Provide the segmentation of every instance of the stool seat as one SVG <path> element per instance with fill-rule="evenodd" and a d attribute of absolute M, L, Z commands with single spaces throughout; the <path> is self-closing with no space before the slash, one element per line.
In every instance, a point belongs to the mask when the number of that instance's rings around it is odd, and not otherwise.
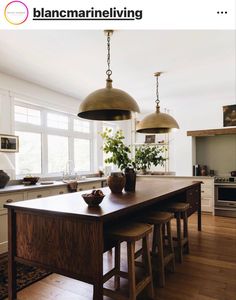
<path fill-rule="evenodd" d="M 184 212 L 188 210 L 190 206 L 189 203 L 179 202 L 177 203 L 172 203 L 167 206 L 166 205 L 166 209 L 170 212 L 174 212 L 172 213 L 179 212 Z"/>
<path fill-rule="evenodd" d="M 137 241 L 141 239 L 148 234 L 151 233 L 152 229 L 151 225 L 133 222 L 131 223 L 122 225 L 121 227 L 116 227 L 109 229 L 109 232 L 108 237 L 114 240 L 122 242 L 123 241 Z"/>
<path fill-rule="evenodd" d="M 142 217 L 142 221 L 144 221 L 150 224 L 154 224 L 152 225 L 159 224 L 164 224 L 171 220 L 174 217 L 172 213 L 168 212 L 158 211 L 153 211 Z"/>

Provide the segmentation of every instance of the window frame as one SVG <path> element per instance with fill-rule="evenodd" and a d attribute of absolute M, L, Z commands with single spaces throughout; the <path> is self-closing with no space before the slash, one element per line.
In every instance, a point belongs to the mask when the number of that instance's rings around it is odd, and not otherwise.
<path fill-rule="evenodd" d="M 48 135 L 54 135 L 66 137 L 68 138 L 68 161 L 74 161 L 74 138 L 84 139 L 88 139 L 90 142 L 90 170 L 86 171 L 79 171 L 75 174 L 79 175 L 88 174 L 94 173 L 96 169 L 94 157 L 94 148 L 96 144 L 94 141 L 94 128 L 92 121 L 88 121 L 90 124 L 90 133 L 85 133 L 77 131 L 74 131 L 73 125 L 75 120 L 78 119 L 74 115 L 57 110 L 45 108 L 43 107 L 19 101 L 18 98 L 13 103 L 13 112 L 14 131 L 19 131 L 33 133 L 41 133 L 41 174 L 33 174 L 42 177 L 49 177 L 62 176 L 64 169 L 60 172 L 48 173 Z M 16 121 L 15 120 L 15 105 L 25 107 L 31 109 L 35 109 L 40 111 L 41 121 L 41 125 L 38 125 Z M 49 113 L 59 114 L 68 117 L 68 129 L 63 129 L 48 127 L 47 124 L 47 114 Z M 20 174 L 15 176 L 17 178 L 21 178 L 26 174 Z"/>

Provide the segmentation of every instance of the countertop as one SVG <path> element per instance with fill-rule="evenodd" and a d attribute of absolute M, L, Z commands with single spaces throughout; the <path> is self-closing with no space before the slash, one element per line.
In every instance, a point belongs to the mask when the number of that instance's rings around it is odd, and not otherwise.
<path fill-rule="evenodd" d="M 28 186 L 23 184 L 15 185 L 9 185 L 2 189 L 0 189 L 0 194 L 12 192 L 22 192 L 36 189 L 51 188 L 63 186 L 65 186 L 69 183 L 61 181 L 60 181 L 53 181 L 53 183 L 51 184 L 42 184 L 38 183 L 34 185 L 30 185 Z M 106 181 L 106 178 L 104 177 L 95 177 L 93 178 L 89 178 L 81 180 L 77 180 L 78 184 L 83 184 L 93 182 L 102 181 Z"/>
<path fill-rule="evenodd" d="M 153 204 L 161 200 L 168 199 L 178 193 L 185 192 L 187 189 L 200 184 L 199 182 L 179 181 L 171 181 L 167 180 L 157 189 L 155 188 L 156 184 L 154 177 L 153 180 L 148 180 L 144 185 L 142 179 L 137 180 L 136 190 L 134 193 L 130 192 L 124 192 L 120 194 L 113 194 L 108 187 L 101 188 L 105 196 L 101 204 L 97 207 L 89 207 L 84 201 L 82 197 L 83 192 L 71 193 L 43 198 L 17 202 L 13 203 L 5 204 L 4 207 L 16 209 L 20 209 L 34 211 L 48 212 L 56 214 L 72 215 L 89 218 L 111 218 L 115 215 L 119 215 L 126 212 L 140 208 L 144 208 L 149 204 Z"/>

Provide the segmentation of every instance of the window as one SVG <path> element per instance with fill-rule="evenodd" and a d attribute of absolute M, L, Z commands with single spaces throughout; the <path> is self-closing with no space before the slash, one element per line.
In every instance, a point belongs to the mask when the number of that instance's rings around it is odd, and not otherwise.
<path fill-rule="evenodd" d="M 16 153 L 16 175 L 23 174 L 25 175 L 30 174 L 40 174 L 41 172 L 41 134 L 38 133 L 24 132 L 17 131 L 16 133 L 19 137 L 20 142 L 19 145 L 19 153 Z"/>
<path fill-rule="evenodd" d="M 83 133 L 90 133 L 90 122 L 88 121 L 83 121 L 75 119 L 74 120 L 74 124 L 73 122 L 74 130 L 75 131 Z"/>
<path fill-rule="evenodd" d="M 51 113 L 47 113 L 47 126 L 50 127 L 54 128 L 67 130 L 68 128 L 68 117 L 61 114 Z"/>
<path fill-rule="evenodd" d="M 62 172 L 66 172 L 70 171 L 72 176 L 74 171 L 79 174 L 97 171 L 97 164 L 101 165 L 102 153 L 100 145 L 100 141 L 97 143 L 94 130 L 98 127 L 97 131 L 101 132 L 103 123 L 95 124 L 91 121 L 77 119 L 74 115 L 72 115 L 29 104 L 29 99 L 24 99 L 28 102 L 26 104 L 21 98 L 15 98 L 14 112 L 15 120 L 15 133 L 19 136 L 20 152 L 16 154 L 16 172 L 17 178 L 21 178 L 27 174 L 37 174 L 41 177 L 56 176 L 61 176 Z"/>
<path fill-rule="evenodd" d="M 32 124 L 35 125 L 40 125 L 41 123 L 41 115 L 40 110 L 33 109 L 21 106 L 15 105 L 15 121 L 19 122 Z"/>
<path fill-rule="evenodd" d="M 68 150 L 68 137 L 52 135 L 48 135 L 48 172 L 51 173 L 58 173 L 66 171 L 67 165 L 68 159 L 69 161 Z"/>
<path fill-rule="evenodd" d="M 91 153 L 90 140 L 86 139 L 81 139 L 75 138 L 74 141 L 74 156 L 75 170 L 78 171 L 90 171 L 91 169 L 91 161 L 90 163 L 91 157 Z"/>

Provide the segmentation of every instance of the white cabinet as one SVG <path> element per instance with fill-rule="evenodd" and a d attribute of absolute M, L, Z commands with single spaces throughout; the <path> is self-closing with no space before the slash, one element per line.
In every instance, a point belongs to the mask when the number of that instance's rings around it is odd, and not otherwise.
<path fill-rule="evenodd" d="M 5 194 L 0 196 L 0 254 L 6 252 L 7 252 L 8 242 L 7 244 L 8 236 L 8 226 L 7 209 L 6 209 L 2 206 L 6 203 L 10 203 L 24 200 L 24 193 L 11 193 L 9 194 Z"/>
<path fill-rule="evenodd" d="M 214 211 L 214 181 L 212 178 L 208 179 L 204 179 L 206 178 L 202 179 L 201 179 L 203 183 L 201 186 L 201 197 L 202 211 L 211 212 L 213 213 Z"/>

